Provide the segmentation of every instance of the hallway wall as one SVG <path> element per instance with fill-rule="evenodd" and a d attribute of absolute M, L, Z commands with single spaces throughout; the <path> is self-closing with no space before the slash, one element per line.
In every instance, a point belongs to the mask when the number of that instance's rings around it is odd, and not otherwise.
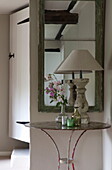
<path fill-rule="evenodd" d="M 38 85 L 38 62 L 38 51 L 39 31 L 39 22 L 39 18 L 38 14 L 39 10 L 39 0 L 33 0 L 35 1 L 30 0 L 31 10 L 31 28 L 30 26 L 31 34 L 31 39 L 30 37 L 31 43 L 31 56 L 30 60 L 31 66 L 30 71 L 31 75 L 30 84 L 30 90 L 31 97 L 30 95 L 31 107 L 31 122 L 42 121 L 54 121 L 57 114 L 51 113 L 46 113 L 38 112 L 38 101 L 37 97 Z M 79 144 L 78 147 L 75 158 L 76 162 L 76 169 L 79 170 L 102 170 L 102 135 L 101 131 L 89 131 L 84 135 Z M 35 169 L 42 170 L 44 169 L 49 170 L 53 170 L 57 169 L 57 154 L 55 150 L 54 146 L 51 142 L 48 137 L 39 130 L 35 129 L 31 129 L 31 146 L 30 144 L 31 150 L 31 169 L 29 170 L 37 170 Z M 69 132 L 63 132 L 51 131 L 50 134 L 52 134 L 56 141 L 59 147 L 62 154 L 61 156 L 63 157 L 66 155 L 68 138 L 69 138 Z M 94 120 L 101 121 L 102 121 L 103 113 L 99 113 L 97 112 L 95 113 L 90 113 L 91 120 L 96 121 Z M 76 140 L 77 136 L 81 133 L 80 132 L 76 132 L 74 136 L 73 141 Z M 65 166 L 62 166 L 62 170 L 65 170 Z"/>
<path fill-rule="evenodd" d="M 104 121 L 110 123 L 111 123 L 112 117 L 112 0 L 107 0 L 106 3 L 106 12 L 105 29 L 105 73 L 104 71 L 105 76 L 104 89 L 105 89 L 104 110 Z M 103 134 L 103 170 L 112 170 L 112 128 L 109 129 L 104 131 Z"/>

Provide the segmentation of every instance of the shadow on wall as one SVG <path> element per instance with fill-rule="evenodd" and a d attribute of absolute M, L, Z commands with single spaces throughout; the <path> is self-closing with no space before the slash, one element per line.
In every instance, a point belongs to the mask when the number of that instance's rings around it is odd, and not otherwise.
<path fill-rule="evenodd" d="M 112 53 L 111 51 L 111 56 L 109 62 L 107 66 L 107 69 L 110 71 L 112 71 Z M 110 101 L 110 124 L 112 121 L 112 96 L 111 94 Z M 110 91 L 112 95 L 112 79 L 111 77 L 110 86 Z M 110 75 L 111 75 L 111 74 L 110 73 Z"/>
<path fill-rule="evenodd" d="M 110 104 L 110 120 L 111 122 L 109 123 L 112 123 L 112 96 L 111 94 L 110 101 L 111 99 Z M 110 90 L 112 95 L 112 80 L 111 78 L 111 83 L 110 87 L 111 89 Z"/>
<path fill-rule="evenodd" d="M 108 72 L 110 76 L 109 75 L 110 81 L 109 80 L 110 91 L 111 93 L 109 94 L 112 94 L 112 78 L 111 74 L 112 76 L 111 70 L 112 72 L 112 50 L 111 53 L 109 61 L 107 65 L 107 70 L 110 72 Z M 112 95 L 110 95 L 110 109 L 109 107 L 110 111 L 110 124 L 112 121 Z"/>
<path fill-rule="evenodd" d="M 112 124 L 112 94 L 111 96 L 112 92 L 112 51 L 110 57 L 108 64 L 107 63 L 107 68 L 109 76 L 109 91 L 110 95 L 108 101 L 110 98 L 110 102 L 109 100 L 110 105 L 107 106 L 109 106 L 108 110 L 110 114 L 109 115 L 109 119 L 106 121 L 110 124 Z M 110 129 L 107 130 L 108 138 L 110 138 L 110 141 L 112 141 L 112 126 L 110 131 Z"/>
<path fill-rule="evenodd" d="M 108 70 L 112 70 L 112 52 L 111 55 L 108 65 Z M 112 86 L 111 85 L 111 87 L 112 87 Z"/>

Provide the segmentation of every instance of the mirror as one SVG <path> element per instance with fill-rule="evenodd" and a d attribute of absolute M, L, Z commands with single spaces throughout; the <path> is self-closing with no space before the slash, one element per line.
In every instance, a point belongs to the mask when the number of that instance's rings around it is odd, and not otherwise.
<path fill-rule="evenodd" d="M 103 29 L 104 9 L 102 9 L 103 4 L 103 0 L 97 1 L 99 0 L 93 1 L 64 1 L 66 0 L 60 1 L 50 1 L 46 0 L 44 4 L 41 0 L 40 3 L 40 36 L 39 51 L 40 55 L 39 60 L 39 87 L 38 91 L 39 103 L 38 102 L 39 107 L 39 111 L 43 111 L 50 112 L 50 111 L 55 112 L 59 111 L 61 109 L 59 107 L 55 107 L 55 104 L 50 104 L 49 96 L 45 94 L 44 90 L 48 85 L 49 81 L 45 81 L 48 74 L 53 74 L 53 73 L 63 59 L 67 57 L 73 49 L 88 49 L 98 62 L 103 66 Z M 103 111 L 103 72 L 92 72 L 94 73 L 85 74 L 84 77 L 89 78 L 89 82 L 86 93 L 87 100 L 89 104 L 89 111 Z M 65 79 L 66 80 L 71 80 L 71 75 L 54 75 L 59 80 Z M 72 112 L 73 107 L 67 105 L 66 110 L 68 112 Z M 69 97 L 69 89 L 68 85 L 65 85 L 66 90 L 67 94 L 67 97 Z M 79 77 L 76 74 L 75 77 Z"/>

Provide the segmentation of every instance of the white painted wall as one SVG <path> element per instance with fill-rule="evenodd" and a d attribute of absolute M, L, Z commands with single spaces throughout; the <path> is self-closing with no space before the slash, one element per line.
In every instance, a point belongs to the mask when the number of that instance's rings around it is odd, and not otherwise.
<path fill-rule="evenodd" d="M 77 11 L 77 6 L 76 4 L 76 9 L 74 9 L 73 13 L 75 13 L 75 12 L 79 14 L 78 23 L 78 24 L 69 25 L 68 24 L 64 30 L 62 39 L 79 40 L 95 40 L 95 2 L 93 1 L 89 2 L 91 1 L 86 2 L 88 1 L 84 2 L 83 1 L 78 3 L 81 4 L 79 5 L 80 7 L 83 2 L 84 3 L 82 8 L 81 9 Z M 80 45 L 80 42 L 79 43 Z"/>
<path fill-rule="evenodd" d="M 111 123 L 112 117 L 112 2 L 111 0 L 107 0 L 109 1 L 106 1 L 106 16 L 105 33 L 105 81 L 104 86 L 105 90 L 104 109 L 104 118 L 105 122 Z M 110 130 L 105 130 L 103 134 L 103 170 L 112 170 L 112 128 L 108 129 Z"/>
<path fill-rule="evenodd" d="M 31 9 L 31 38 L 30 36 L 31 44 L 31 56 L 30 61 L 31 65 L 30 70 L 31 77 L 30 78 L 30 90 L 31 94 L 30 99 L 31 104 L 30 108 L 31 114 L 31 122 L 41 121 L 54 120 L 55 120 L 56 114 L 52 113 L 44 113 L 38 112 L 38 100 L 37 96 L 38 86 L 38 56 L 38 44 L 39 30 L 39 26 L 38 19 L 39 21 L 38 10 L 39 4 L 38 0 L 33 0 L 35 1 L 30 1 Z M 102 135 L 101 131 L 90 131 L 85 134 L 85 135 L 82 140 L 81 140 L 77 150 L 76 157 L 76 164 L 77 170 L 102 170 Z M 50 140 L 41 131 L 36 129 L 32 129 L 31 132 L 31 166 L 30 170 L 45 170 L 43 169 L 50 170 L 56 170 L 57 168 L 57 155 L 55 151 L 54 147 Z M 53 131 L 51 132 L 59 146 L 64 155 L 66 154 L 66 150 L 67 146 L 66 143 L 68 139 L 69 134 L 65 132 Z M 101 113 L 90 113 L 91 120 L 97 120 L 102 121 L 102 118 L 103 114 Z M 80 135 L 78 131 L 74 137 L 74 141 L 75 140 L 77 135 Z M 64 165 L 61 170 L 65 170 L 65 169 Z"/>
<path fill-rule="evenodd" d="M 8 57 L 9 53 L 9 15 L 0 15 L 0 152 L 7 151 L 11 151 L 13 148 L 18 147 L 26 147 L 27 145 L 25 143 L 9 138 L 8 134 L 8 130 L 9 114 L 9 102 L 8 98 L 9 90 L 8 85 L 9 87 L 9 61 Z"/>

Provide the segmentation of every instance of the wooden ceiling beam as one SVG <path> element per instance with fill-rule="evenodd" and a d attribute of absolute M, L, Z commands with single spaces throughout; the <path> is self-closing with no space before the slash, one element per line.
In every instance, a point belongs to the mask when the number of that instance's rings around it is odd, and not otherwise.
<path fill-rule="evenodd" d="M 69 11 L 65 10 L 45 10 L 45 24 L 77 24 L 78 22 L 78 14 L 76 13 L 70 13 Z"/>
<path fill-rule="evenodd" d="M 62 24 L 61 28 L 60 29 L 55 38 L 55 40 L 60 40 L 61 36 L 62 38 L 62 33 L 65 28 L 67 24 Z M 68 12 L 73 9 L 77 2 L 77 0 L 72 0 L 69 5 L 67 10 Z M 78 21 L 77 20 L 77 22 L 78 22 Z"/>
<path fill-rule="evenodd" d="M 49 49 L 45 49 L 45 52 L 60 52 L 60 48 L 47 48 Z"/>
<path fill-rule="evenodd" d="M 72 0 L 69 5 L 67 11 L 69 11 L 73 9 L 77 2 L 77 0 Z"/>
<path fill-rule="evenodd" d="M 60 29 L 55 38 L 55 40 L 60 40 L 61 36 L 62 38 L 62 33 L 66 26 L 66 24 L 62 24 L 61 28 Z"/>
<path fill-rule="evenodd" d="M 21 21 L 16 24 L 18 25 L 23 24 L 29 22 L 29 18 L 26 19 Z"/>

